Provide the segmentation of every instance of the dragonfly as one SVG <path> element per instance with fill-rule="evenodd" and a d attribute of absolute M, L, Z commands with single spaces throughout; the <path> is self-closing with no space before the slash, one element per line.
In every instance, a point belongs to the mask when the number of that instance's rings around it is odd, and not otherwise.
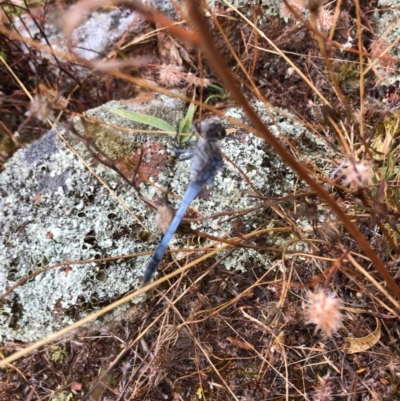
<path fill-rule="evenodd" d="M 169 226 L 164 235 L 144 273 L 143 280 L 143 285 L 149 282 L 162 258 L 171 239 L 175 233 L 191 203 L 199 194 L 204 186 L 213 184 L 217 171 L 221 169 L 223 165 L 223 158 L 219 143 L 220 140 L 226 137 L 226 132 L 224 127 L 219 123 L 212 120 L 205 120 L 196 127 L 199 137 L 193 156 L 190 172 L 190 179 L 189 184 L 184 194 L 183 199 Z"/>

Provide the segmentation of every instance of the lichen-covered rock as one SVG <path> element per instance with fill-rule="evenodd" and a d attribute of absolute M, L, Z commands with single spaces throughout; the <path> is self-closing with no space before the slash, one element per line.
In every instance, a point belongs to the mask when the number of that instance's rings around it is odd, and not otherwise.
<path fill-rule="evenodd" d="M 14 290 L 4 301 L 0 308 L 0 334 L 2 340 L 35 341 L 74 322 L 96 309 L 113 301 L 139 286 L 140 279 L 151 255 L 123 259 L 123 255 L 155 250 L 158 241 L 145 242 L 139 233 L 156 231 L 154 220 L 155 211 L 140 199 L 134 189 L 115 172 L 94 159 L 82 143 L 64 134 L 75 150 L 109 188 L 102 184 L 54 132 L 50 131 L 40 140 L 15 154 L 0 175 L 0 293 L 34 271 L 57 263 L 91 259 L 89 264 L 66 264 L 43 273 Z M 259 137 L 236 129 L 221 144 L 222 151 L 234 162 L 226 161 L 212 188 L 204 190 L 192 204 L 191 215 L 199 215 L 199 226 L 192 226 L 216 236 L 236 236 L 270 224 L 264 211 L 255 212 L 236 219 L 210 220 L 200 218 L 223 211 L 244 210 L 261 202 L 248 194 L 256 190 L 267 196 L 281 196 L 293 191 L 296 178 Z M 177 199 L 169 198 L 177 206 L 188 184 L 190 160 L 180 162 L 171 166 L 168 162 L 172 140 L 171 136 L 111 129 L 109 125 L 141 130 L 150 128 L 136 124 L 111 112 L 114 108 L 126 108 L 163 118 L 174 126 L 185 113 L 185 102 L 162 96 L 143 104 L 123 105 L 118 102 L 111 102 L 87 113 L 106 124 L 87 124 L 94 142 L 116 164 L 128 155 L 136 154 L 141 146 L 142 156 L 137 184 L 143 196 L 159 203 L 163 198 L 160 186 L 177 195 Z M 317 149 L 325 149 L 321 143 L 315 141 L 301 124 L 294 124 L 285 118 L 274 116 L 281 129 L 274 127 L 262 102 L 255 102 L 254 107 L 275 133 L 308 138 L 304 146 L 304 154 L 312 144 L 309 157 L 318 158 Z M 237 249 L 221 263 L 228 269 L 246 270 L 254 266 L 271 266 L 268 256 L 253 249 Z M 266 236 L 263 240 L 266 246 L 281 245 L 291 237 Z M 188 247 L 187 239 L 175 236 L 170 243 L 171 248 Z M 241 120 L 246 119 L 240 109 L 231 109 L 226 113 Z M 116 256 L 119 260 L 102 262 L 100 258 Z M 76 126 L 83 132 L 83 128 L 78 119 Z M 144 177 L 157 184 L 152 186 Z M 109 187 L 119 200 L 111 194 Z"/>
<path fill-rule="evenodd" d="M 131 214 L 110 193 L 52 130 L 41 139 L 15 154 L 0 175 L 0 235 L 0 294 L 20 279 L 41 268 L 63 262 L 123 255 L 146 251 L 149 245 L 137 239 L 137 233 L 146 229 L 152 210 L 139 199 L 135 191 L 113 171 L 92 160 L 84 145 L 67 135 L 76 150 L 129 208 Z M 139 285 L 143 269 L 143 258 L 121 259 L 109 262 L 95 262 L 79 265 L 68 265 L 43 273 L 17 289 L 5 299 L 0 309 L 0 339 L 30 341 L 39 339 L 75 321 L 97 307 L 112 301 Z M 172 139 L 167 135 L 157 135 L 156 145 L 147 142 L 151 134 L 109 132 L 107 144 L 104 126 L 99 126 L 101 131 L 99 148 L 107 146 L 108 157 L 115 159 L 135 150 L 141 143 L 144 155 L 167 159 L 167 143 Z M 165 117 L 177 121 L 183 114 L 184 102 L 162 96 L 139 107 L 143 113 L 160 115 L 160 105 L 169 104 L 171 108 Z M 112 108 L 123 107 L 117 102 L 111 102 L 104 106 L 93 110 L 88 113 L 100 117 L 108 115 L 108 122 L 131 128 L 139 128 L 134 123 L 108 112 Z M 154 172 L 153 179 L 159 178 Z"/>
<path fill-rule="evenodd" d="M 151 29 L 151 25 L 138 13 L 122 7 L 111 8 L 92 10 L 85 16 L 86 18 L 77 26 L 72 35 L 72 43 L 74 52 L 79 56 L 88 60 L 92 60 L 107 53 L 112 47 L 122 36 L 128 32 L 133 32 L 137 36 Z M 18 31 L 24 36 L 30 36 L 38 38 L 43 45 L 51 44 L 52 48 L 58 50 L 67 51 L 62 30 L 64 24 L 63 20 L 64 16 L 57 7 L 50 9 L 45 22 L 40 30 L 37 22 L 35 22 L 35 13 L 25 13 L 19 18 L 15 18 L 15 24 Z M 53 60 L 49 53 L 43 52 L 42 57 L 48 57 L 52 62 Z M 45 35 L 43 39 L 43 31 Z"/>
<path fill-rule="evenodd" d="M 397 22 L 400 14 L 399 9 L 399 5 L 400 5 L 398 0 L 391 1 L 385 0 L 378 0 L 376 9 L 374 17 L 375 18 L 374 22 L 376 23 L 376 31 L 375 33 L 378 38 L 382 35 L 384 35 L 383 38 L 388 40 L 391 43 L 398 39 L 400 32 L 400 28 Z M 392 50 L 398 58 L 398 46 L 394 46 Z"/>

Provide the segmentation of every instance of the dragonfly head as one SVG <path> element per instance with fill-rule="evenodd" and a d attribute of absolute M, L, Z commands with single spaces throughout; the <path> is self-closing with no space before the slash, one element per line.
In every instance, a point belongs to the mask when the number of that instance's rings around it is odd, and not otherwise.
<path fill-rule="evenodd" d="M 196 129 L 201 137 L 208 138 L 206 139 L 213 140 L 220 140 L 226 137 L 226 131 L 222 124 L 216 122 L 211 120 L 209 120 L 201 122 L 201 124 L 196 124 Z"/>

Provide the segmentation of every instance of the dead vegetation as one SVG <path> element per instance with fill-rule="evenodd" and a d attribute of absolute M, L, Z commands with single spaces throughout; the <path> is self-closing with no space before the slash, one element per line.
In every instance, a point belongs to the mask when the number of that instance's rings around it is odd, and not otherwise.
<path fill-rule="evenodd" d="M 281 197 L 246 194 L 260 198 L 260 205 L 252 218 L 266 235 L 268 223 L 274 221 L 273 239 L 283 232 L 292 240 L 285 248 L 266 240 L 259 232 L 245 232 L 244 216 L 238 211 L 225 214 L 237 220 L 232 238 L 263 250 L 276 263 L 268 270 L 249 259 L 245 273 L 226 270 L 218 265 L 234 246 L 225 240 L 225 255 L 208 245 L 177 268 L 171 253 L 160 265 L 161 279 L 116 301 L 123 304 L 145 290 L 150 294 L 144 306 L 134 306 L 117 322 L 105 324 L 101 330 L 83 326 L 87 319 L 36 344 L 4 343 L 1 349 L 1 365 L 0 400 L 71 400 L 317 400 L 400 400 L 399 299 L 399 143 L 398 85 L 390 78 L 397 76 L 397 60 L 390 50 L 395 44 L 375 32 L 372 14 L 377 11 L 375 2 L 345 0 L 324 4 L 318 0 L 282 2 L 282 10 L 288 21 L 266 14 L 261 6 L 251 5 L 238 9 L 223 2 L 207 15 L 207 24 L 201 24 L 202 15 L 191 2 L 176 6 L 174 20 L 187 22 L 165 30 L 170 18 L 131 2 L 117 2 L 140 11 L 143 18 L 142 35 L 133 40 L 128 31 L 99 63 L 47 48 L 52 61 L 43 56 L 44 47 L 34 38 L 21 38 L 14 27 L 15 21 L 28 13 L 39 26 L 54 12 L 67 13 L 67 5 L 49 1 L 32 5 L 3 2 L 0 43 L 1 120 L 0 133 L 2 162 L 48 129 L 47 118 L 63 120 L 112 99 L 146 98 L 148 91 L 178 88 L 204 108 L 201 113 L 218 113 L 235 102 L 248 111 L 247 99 L 262 99 L 267 107 L 285 108 L 338 155 L 332 160 L 322 160 L 334 174 L 328 176 L 319 165 L 297 163 L 309 149 L 307 141 L 300 138 L 278 142 L 250 111 L 247 129 L 264 138 L 300 178 L 295 192 Z M 99 153 L 93 157 L 119 172 L 131 186 L 136 174 L 126 176 L 138 162 L 125 159 L 119 166 Z M 227 99 L 203 103 L 211 92 L 209 82 L 218 84 L 231 94 Z M 95 312 L 98 317 L 115 307 L 114 300 L 100 300 Z M 108 5 L 81 0 L 79 12 Z M 70 16 L 64 27 L 67 36 L 79 22 Z M 77 72 L 78 64 L 91 71 L 82 79 Z M 295 222 L 306 218 L 312 226 L 306 229 Z M 148 62 L 130 64 L 139 55 Z"/>

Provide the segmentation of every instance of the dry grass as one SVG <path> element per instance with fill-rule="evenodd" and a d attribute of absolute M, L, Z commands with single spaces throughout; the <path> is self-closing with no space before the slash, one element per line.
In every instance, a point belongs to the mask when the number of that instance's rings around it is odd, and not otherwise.
<path fill-rule="evenodd" d="M 345 0 L 324 5 L 317 0 L 308 1 L 307 9 L 298 1 L 285 1 L 284 10 L 291 17 L 287 24 L 275 17 L 263 17 L 255 5 L 251 20 L 225 2 L 209 19 L 211 30 L 195 32 L 192 24 L 176 25 L 173 32 L 161 29 L 168 24 L 165 16 L 143 12 L 158 28 L 131 43 L 129 38 L 122 39 L 109 55 L 112 62 L 123 63 L 123 72 L 104 61 L 102 71 L 93 72 L 81 83 L 70 71 L 74 61 L 91 68 L 92 63 L 69 55 L 67 59 L 53 51 L 60 78 L 58 88 L 50 88 L 46 76 L 55 70 L 45 70 L 35 83 L 26 78 L 33 74 L 30 62 L 42 62 L 21 52 L 21 39 L 2 22 L 1 31 L 3 92 L 0 107 L 4 114 L 1 155 L 5 161 L 17 148 L 40 136 L 48 126 L 37 123 L 56 116 L 48 107 L 50 100 L 65 117 L 115 98 L 131 97 L 118 88 L 132 82 L 136 93 L 143 87 L 174 95 L 168 88 L 178 87 L 206 109 L 220 115 L 220 109 L 235 102 L 248 112 L 249 122 L 244 128 L 264 138 L 300 177 L 296 192 L 281 198 L 266 198 L 259 193 L 247 194 L 259 197 L 259 209 L 250 211 L 264 224 L 266 212 L 275 223 L 276 232 L 289 232 L 295 239 L 290 247 L 268 251 L 275 263 L 271 269 L 248 262 L 246 274 L 219 269 L 221 248 L 206 247 L 201 256 L 174 270 L 164 260 L 160 279 L 37 344 L 4 343 L 1 362 L 0 400 L 241 400 L 400 400 L 399 247 L 398 157 L 399 119 L 397 111 L 400 99 L 383 74 L 396 75 L 396 60 L 390 53 L 391 43 L 374 33 L 371 3 Z M 306 160 L 307 143 L 289 138 L 279 144 L 248 107 L 247 99 L 260 99 L 269 108 L 286 108 L 334 151 L 337 157 L 326 161 L 329 171 L 336 171 L 329 177 L 315 165 L 301 165 L 296 160 Z M 150 293 L 146 304 L 132 308 L 121 320 L 94 332 L 83 324 L 146 291 Z M 207 95 L 206 80 L 219 80 L 231 94 L 230 99 L 216 107 L 201 102 Z M 155 55 L 155 45 L 160 49 L 155 63 L 130 69 L 126 61 L 145 54 Z M 259 231 L 240 233 L 252 246 L 262 248 L 265 243 Z M 188 2 L 188 10 L 179 8 L 182 22 L 188 13 L 198 27 L 202 15 Z M 119 172 L 130 186 L 135 179 L 124 176 L 124 166 L 117 166 L 103 156 L 98 159 Z M 294 217 L 304 217 L 312 223 L 313 231 L 296 226 Z M 94 1 L 79 1 L 79 11 L 100 5 Z M 32 51 L 41 47 L 32 39 L 23 40 Z M 65 28 L 69 33 L 78 21 L 70 18 Z M 188 42 L 201 46 L 206 57 L 202 57 Z M 226 250 L 233 249 L 232 242 L 222 240 Z M 354 39 L 353 47 L 345 45 L 350 34 Z M 237 227 L 245 226 L 237 213 Z M 37 106 L 42 95 L 48 99 Z M 123 52 L 124 62 L 116 57 Z M 300 242 L 304 251 L 297 251 Z M 378 101 L 371 95 L 379 93 Z"/>

